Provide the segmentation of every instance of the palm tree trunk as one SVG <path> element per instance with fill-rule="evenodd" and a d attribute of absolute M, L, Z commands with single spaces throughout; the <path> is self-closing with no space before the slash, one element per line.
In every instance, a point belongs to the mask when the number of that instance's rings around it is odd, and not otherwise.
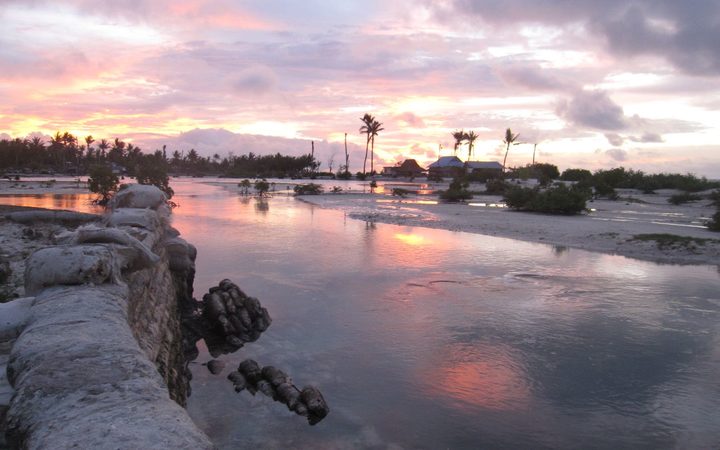
<path fill-rule="evenodd" d="M 502 169 L 503 167 L 503 172 L 505 172 L 506 162 L 507 156 L 509 151 L 510 143 L 509 141 L 507 144 L 506 152 L 504 157 L 503 164 Z"/>
<path fill-rule="evenodd" d="M 365 156 L 363 164 L 363 174 L 367 173 L 366 172 L 366 165 L 368 154 L 369 145 L 370 141 L 369 135 L 368 134 L 368 138 L 366 141 L 366 149 Z"/>
<path fill-rule="evenodd" d="M 373 135 L 371 142 L 371 177 L 374 173 L 374 137 Z"/>

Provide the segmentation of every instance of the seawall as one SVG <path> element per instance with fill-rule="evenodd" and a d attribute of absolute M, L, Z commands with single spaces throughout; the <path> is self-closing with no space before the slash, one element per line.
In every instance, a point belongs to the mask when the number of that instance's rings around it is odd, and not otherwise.
<path fill-rule="evenodd" d="M 7 364 L 8 379 L 14 391 L 6 417 L 6 439 L 11 448 L 107 448 L 120 449 L 212 448 L 211 442 L 192 422 L 183 407 L 188 393 L 181 324 L 182 312 L 192 300 L 195 249 L 183 240 L 169 224 L 170 211 L 160 190 L 153 187 L 134 185 L 118 192 L 110 207 L 110 211 L 101 224 L 89 224 L 60 236 L 56 246 L 39 249 L 26 262 L 22 330 L 13 345 Z"/>

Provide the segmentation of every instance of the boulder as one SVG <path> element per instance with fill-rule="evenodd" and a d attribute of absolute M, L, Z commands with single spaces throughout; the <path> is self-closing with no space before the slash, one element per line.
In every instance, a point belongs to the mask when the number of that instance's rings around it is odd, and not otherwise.
<path fill-rule="evenodd" d="M 25 270 L 25 289 L 27 294 L 34 295 L 40 292 L 46 287 L 58 285 L 76 285 L 91 284 L 98 285 L 115 279 L 118 275 L 117 261 L 111 249 L 103 245 L 80 245 L 76 246 L 62 246 L 42 248 L 34 252 L 28 259 Z"/>
<path fill-rule="evenodd" d="M 145 208 L 156 210 L 167 203 L 167 196 L 158 188 L 152 185 L 130 184 L 120 189 L 111 200 L 107 206 L 112 209 L 123 208 Z"/>

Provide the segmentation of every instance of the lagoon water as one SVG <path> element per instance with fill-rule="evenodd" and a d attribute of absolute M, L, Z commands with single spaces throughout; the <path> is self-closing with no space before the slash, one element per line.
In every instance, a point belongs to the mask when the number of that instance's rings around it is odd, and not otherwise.
<path fill-rule="evenodd" d="M 194 377 L 188 409 L 195 422 L 222 448 L 514 448 L 720 448 L 720 275 L 717 267 L 659 265 L 620 257 L 464 233 L 368 223 L 347 218 L 341 212 L 320 209 L 281 194 L 265 201 L 242 197 L 222 188 L 190 181 L 177 181 L 173 223 L 198 250 L 195 296 L 199 297 L 223 278 L 232 278 L 247 294 L 258 297 L 274 321 L 258 341 L 221 358 L 228 366 L 219 376 L 211 375 L 202 364 L 212 358 L 204 350 L 193 368 Z M 225 377 L 245 357 L 286 370 L 298 385 L 314 384 L 322 390 L 332 412 L 315 427 L 262 394 L 236 393 Z"/>

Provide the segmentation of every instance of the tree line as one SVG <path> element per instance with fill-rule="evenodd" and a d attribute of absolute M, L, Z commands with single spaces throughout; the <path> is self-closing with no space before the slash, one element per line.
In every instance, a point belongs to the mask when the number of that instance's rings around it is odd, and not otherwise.
<path fill-rule="evenodd" d="M 91 136 L 80 138 L 68 132 L 57 132 L 47 143 L 41 137 L 6 139 L 0 140 L 0 172 L 20 174 L 25 173 L 34 173 L 79 175 L 88 174 L 92 167 L 98 165 L 111 166 L 115 172 L 135 176 L 144 165 L 155 166 L 160 165 L 171 174 L 200 176 L 205 175 L 216 175 L 246 177 L 299 177 L 314 173 L 321 164 L 309 153 L 297 157 L 278 154 L 270 155 L 256 155 L 251 152 L 240 156 L 230 155 L 221 158 L 218 154 L 208 157 L 200 156 L 194 148 L 187 152 L 175 150 L 169 155 L 165 146 L 148 154 L 143 152 L 140 147 L 117 138 L 112 140 L 102 139 L 97 141 Z"/>

